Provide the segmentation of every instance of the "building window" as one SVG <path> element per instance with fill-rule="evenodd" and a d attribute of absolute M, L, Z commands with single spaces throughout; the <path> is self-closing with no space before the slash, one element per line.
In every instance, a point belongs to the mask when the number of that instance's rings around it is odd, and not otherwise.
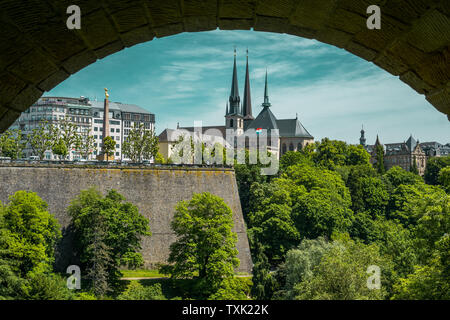
<path fill-rule="evenodd" d="M 118 144 L 116 144 L 116 148 L 120 148 L 120 145 Z"/>
<path fill-rule="evenodd" d="M 303 150 L 302 149 L 302 144 L 300 143 L 298 143 L 297 147 L 297 151 Z"/>
<path fill-rule="evenodd" d="M 285 142 L 284 144 L 283 142 L 282 149 L 282 154 L 286 153 L 286 148 L 287 150 L 286 146 Z"/>
<path fill-rule="evenodd" d="M 230 127 L 233 128 L 234 126 L 233 119 L 230 119 Z"/>
<path fill-rule="evenodd" d="M 110 129 L 112 133 L 114 132 L 114 128 L 112 128 Z"/>
<path fill-rule="evenodd" d="M 289 151 L 293 151 L 294 149 L 294 147 L 292 143 L 290 143 L 289 147 Z"/>
<path fill-rule="evenodd" d="M 120 133 L 120 129 L 118 128 L 116 128 L 116 133 Z"/>
<path fill-rule="evenodd" d="M 116 152 L 116 156 L 119 156 L 119 152 Z"/>
<path fill-rule="evenodd" d="M 116 136 L 116 140 L 119 141 L 120 141 L 120 136 Z"/>
<path fill-rule="evenodd" d="M 98 131 L 98 127 L 94 127 L 94 131 Z"/>

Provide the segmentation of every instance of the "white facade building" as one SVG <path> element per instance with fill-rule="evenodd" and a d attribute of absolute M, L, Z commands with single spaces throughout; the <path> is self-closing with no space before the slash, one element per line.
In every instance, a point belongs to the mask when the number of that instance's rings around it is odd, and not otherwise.
<path fill-rule="evenodd" d="M 38 128 L 40 123 L 45 120 L 53 124 L 57 124 L 66 117 L 73 123 L 76 124 L 80 133 L 84 132 L 94 137 L 94 146 L 92 152 L 87 160 L 95 159 L 97 155 L 101 152 L 101 148 L 103 131 L 103 101 L 91 101 L 87 98 L 83 97 L 78 98 L 62 97 L 42 97 L 20 116 L 9 129 L 20 129 L 24 135 L 31 133 L 34 128 Z M 122 153 L 122 146 L 130 131 L 134 125 L 143 124 L 146 130 L 155 130 L 155 115 L 152 113 L 136 105 L 126 104 L 109 101 L 109 117 L 110 135 L 116 142 L 116 149 L 113 157 L 118 160 L 129 160 Z M 82 157 L 74 148 L 69 149 L 69 160 L 82 159 Z M 53 154 L 51 150 L 47 150 L 44 160 L 57 160 L 58 156 Z M 34 155 L 33 150 L 28 146 L 23 150 L 25 158 Z"/>

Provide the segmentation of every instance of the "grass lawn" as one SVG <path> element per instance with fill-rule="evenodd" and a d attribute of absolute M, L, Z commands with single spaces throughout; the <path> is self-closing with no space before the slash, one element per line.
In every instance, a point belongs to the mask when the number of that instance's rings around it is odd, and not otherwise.
<path fill-rule="evenodd" d="M 164 275 L 159 273 L 158 270 L 136 269 L 138 270 L 121 270 L 122 274 L 122 277 L 127 278 L 139 278 L 144 277 L 149 278 L 153 278 L 168 277 Z"/>

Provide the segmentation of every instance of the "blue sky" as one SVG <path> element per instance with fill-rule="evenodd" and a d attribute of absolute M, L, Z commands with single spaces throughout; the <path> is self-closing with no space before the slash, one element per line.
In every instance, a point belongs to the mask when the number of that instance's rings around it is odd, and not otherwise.
<path fill-rule="evenodd" d="M 373 144 L 378 132 L 382 143 L 403 142 L 411 134 L 423 142 L 427 141 L 450 142 L 450 126 L 446 116 L 436 110 L 419 94 L 395 77 L 374 65 L 341 49 L 312 40 L 289 35 L 250 31 L 214 31 L 195 33 L 184 33 L 154 40 L 128 48 L 98 61 L 75 74 L 49 92 L 45 96 L 83 96 L 103 100 L 103 88 L 108 87 L 111 101 L 136 104 L 156 114 L 156 130 L 158 134 L 166 127 L 175 128 L 178 121 L 183 126 L 193 126 L 194 121 L 200 120 L 205 125 L 223 125 L 226 102 L 230 93 L 234 46 L 236 46 L 239 89 L 242 98 L 245 73 L 245 52 L 248 46 L 253 115 L 257 117 L 263 101 L 264 77 L 267 67 L 269 83 L 269 95 L 272 111 L 279 119 L 294 118 L 297 112 L 301 122 L 317 140 L 327 137 L 357 144 L 362 123 L 366 131 L 367 142 Z"/>

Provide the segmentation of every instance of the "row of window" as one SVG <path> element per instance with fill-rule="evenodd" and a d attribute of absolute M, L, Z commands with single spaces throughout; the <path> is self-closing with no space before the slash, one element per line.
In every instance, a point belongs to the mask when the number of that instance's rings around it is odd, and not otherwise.
<path fill-rule="evenodd" d="M 110 128 L 110 130 L 112 133 L 117 132 L 115 133 L 120 133 L 120 128 Z M 98 131 L 102 132 L 103 131 L 103 127 L 94 127 L 94 131 Z"/>

